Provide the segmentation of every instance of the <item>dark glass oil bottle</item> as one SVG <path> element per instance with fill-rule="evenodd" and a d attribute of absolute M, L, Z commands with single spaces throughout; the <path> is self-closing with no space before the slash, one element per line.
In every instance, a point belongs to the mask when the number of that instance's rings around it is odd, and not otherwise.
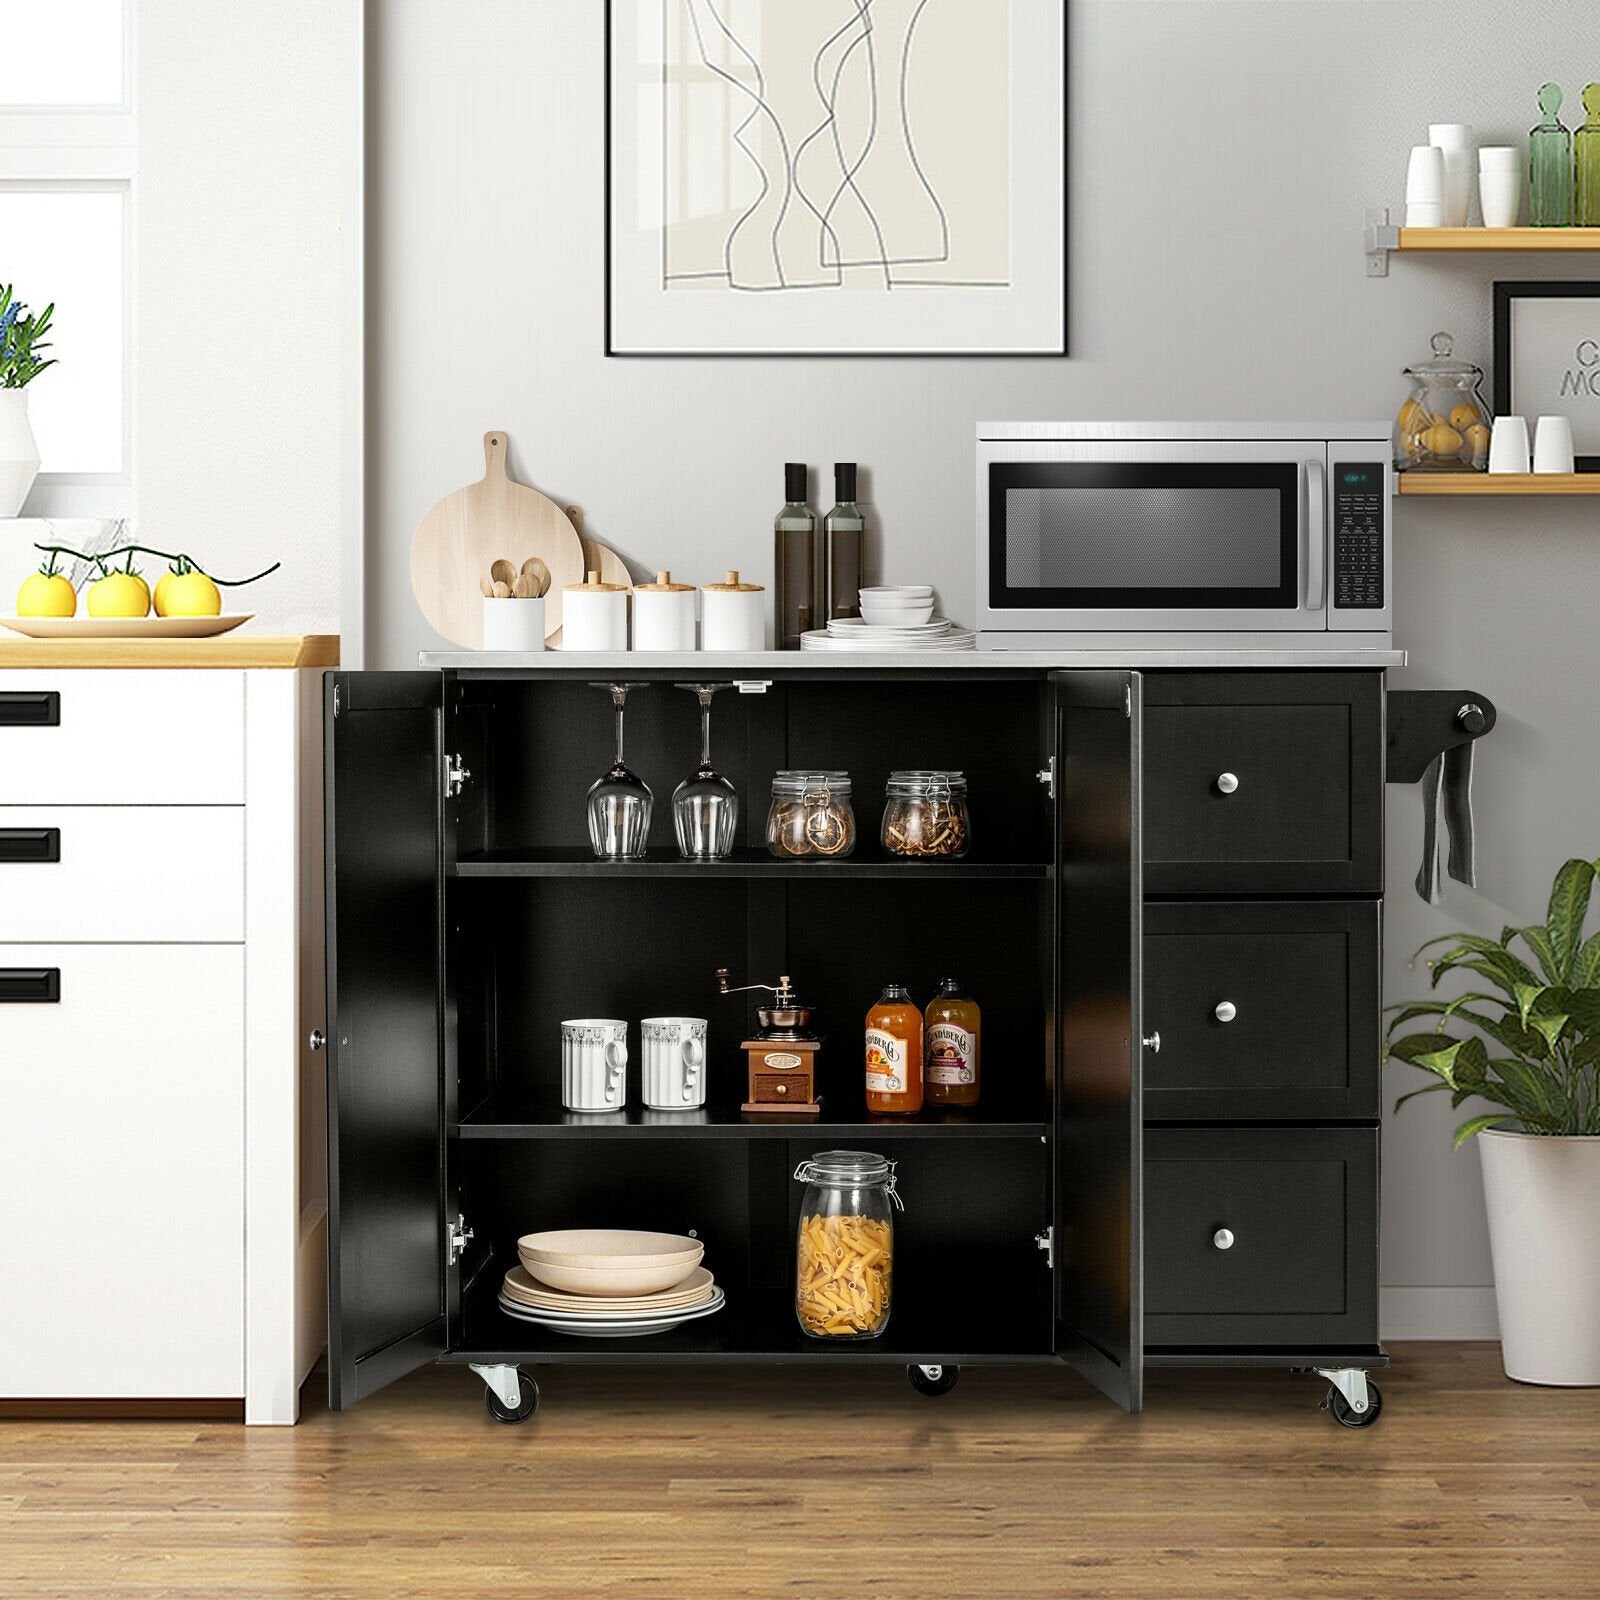
<path fill-rule="evenodd" d="M 785 468 L 786 502 L 775 521 L 775 640 L 778 649 L 799 649 L 803 633 L 823 626 L 822 564 L 817 517 L 808 504 L 808 467 L 802 463 L 788 463 Z"/>
<path fill-rule="evenodd" d="M 857 466 L 853 463 L 839 463 L 835 465 L 836 503 L 824 520 L 824 564 L 827 601 L 824 622 L 837 618 L 855 618 L 860 616 L 859 593 L 863 580 L 865 521 L 856 501 L 857 487 Z"/>

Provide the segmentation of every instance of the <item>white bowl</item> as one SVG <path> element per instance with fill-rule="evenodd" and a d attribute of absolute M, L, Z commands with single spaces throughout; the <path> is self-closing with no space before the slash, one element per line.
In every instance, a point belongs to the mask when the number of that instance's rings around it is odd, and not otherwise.
<path fill-rule="evenodd" d="M 920 600 L 933 597 L 933 589 L 931 585 L 867 586 L 858 590 L 858 597 L 864 603 L 886 603 L 898 600 Z"/>
<path fill-rule="evenodd" d="M 904 626 L 925 624 L 933 618 L 934 604 L 931 599 L 916 608 L 897 608 L 885 609 L 865 604 L 861 605 L 861 616 L 868 624 L 876 626 Z"/>
<path fill-rule="evenodd" d="M 660 1294 L 674 1288 L 690 1276 L 700 1264 L 703 1247 L 686 1256 L 660 1257 L 652 1265 L 631 1267 L 611 1266 L 581 1267 L 523 1260 L 522 1265 L 532 1279 L 549 1287 L 578 1295 L 632 1297 Z"/>

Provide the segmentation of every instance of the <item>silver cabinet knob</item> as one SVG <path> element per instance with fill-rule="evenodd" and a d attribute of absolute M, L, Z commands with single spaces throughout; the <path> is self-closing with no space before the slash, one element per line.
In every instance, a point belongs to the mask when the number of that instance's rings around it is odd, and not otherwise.
<path fill-rule="evenodd" d="M 311 1032 L 309 1039 L 309 1047 L 314 1052 L 319 1052 L 323 1049 L 326 1042 L 325 1036 L 320 1029 L 316 1029 Z"/>
<path fill-rule="evenodd" d="M 1217 1229 L 1213 1235 L 1212 1243 L 1219 1250 L 1227 1250 L 1231 1248 L 1236 1240 L 1232 1231 L 1224 1227 Z"/>
<path fill-rule="evenodd" d="M 1234 1020 L 1237 1014 L 1237 1009 L 1231 1001 L 1223 1000 L 1214 1007 L 1214 1016 L 1218 1022 L 1226 1024 Z"/>
<path fill-rule="evenodd" d="M 1142 1045 L 1153 1053 L 1159 1054 L 1161 1047 L 1161 1038 L 1159 1032 L 1153 1032 L 1152 1034 L 1143 1038 Z"/>
<path fill-rule="evenodd" d="M 1236 775 L 1230 772 L 1222 772 L 1215 781 L 1215 787 L 1222 795 L 1230 795 L 1237 791 L 1239 785 L 1239 781 Z"/>

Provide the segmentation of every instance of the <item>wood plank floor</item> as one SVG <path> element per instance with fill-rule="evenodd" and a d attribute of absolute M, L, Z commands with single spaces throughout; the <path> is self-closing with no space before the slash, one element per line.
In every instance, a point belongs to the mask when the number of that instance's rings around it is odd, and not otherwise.
<path fill-rule="evenodd" d="M 1142 1417 L 1127 1419 L 1066 1371 L 972 1371 L 941 1401 L 915 1395 L 896 1369 L 544 1371 L 542 1411 L 523 1427 L 499 1427 L 484 1415 L 479 1380 L 463 1370 L 428 1370 L 336 1418 L 314 1393 L 297 1430 L 251 1430 L 226 1422 L 0 1422 L 0 1596 L 13 1600 L 53 1597 L 371 1597 L 375 1600 L 614 1595 L 640 1600 L 794 1597 L 798 1600 L 1121 1597 L 1442 1600 L 1458 1596 L 1568 1600 L 1600 1594 L 1600 1391 L 1535 1390 L 1506 1382 L 1494 1345 L 1403 1345 L 1382 1381 L 1386 1413 L 1370 1431 L 1344 1431 L 1317 1409 L 1322 1383 L 1285 1374 L 1155 1373 Z"/>

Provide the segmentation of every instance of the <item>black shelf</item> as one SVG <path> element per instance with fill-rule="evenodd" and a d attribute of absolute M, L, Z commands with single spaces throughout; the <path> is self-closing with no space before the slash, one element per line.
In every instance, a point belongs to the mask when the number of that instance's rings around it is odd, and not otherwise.
<path fill-rule="evenodd" d="M 597 860 L 587 846 L 542 848 L 537 850 L 498 849 L 464 855 L 451 869 L 457 878 L 621 879 L 630 878 L 687 878 L 709 880 L 838 878 L 880 880 L 906 879 L 951 880 L 1044 880 L 1051 867 L 1046 862 L 989 861 L 971 857 L 955 861 L 900 858 L 875 852 L 842 859 L 778 859 L 763 848 L 739 847 L 728 860 L 713 862 L 685 861 L 674 852 L 657 851 L 638 861 L 612 862 Z"/>
<path fill-rule="evenodd" d="M 614 1113 L 569 1113 L 557 1102 L 542 1102 L 507 1096 L 494 1096 L 460 1119 L 451 1129 L 457 1138 L 468 1140 L 522 1140 L 612 1138 L 721 1139 L 808 1139 L 816 1135 L 866 1139 L 948 1137 L 977 1138 L 1044 1138 L 1049 1130 L 1046 1121 L 1007 1107 L 923 1111 L 915 1117 L 872 1117 L 858 1104 L 823 1107 L 817 1116 L 742 1113 L 736 1105 L 709 1106 L 694 1112 L 653 1112 L 637 1105 Z"/>
<path fill-rule="evenodd" d="M 719 1312 L 661 1333 L 634 1338 L 594 1338 L 564 1334 L 503 1313 L 496 1300 L 504 1269 L 492 1266 L 483 1273 L 463 1309 L 460 1328 L 443 1360 L 451 1364 L 668 1364 L 1011 1365 L 1054 1363 L 1059 1360 L 1051 1348 L 1051 1319 L 1043 1302 L 974 1309 L 943 1303 L 925 1308 L 896 1302 L 887 1331 L 877 1339 L 855 1343 L 835 1343 L 806 1336 L 795 1319 L 791 1289 L 726 1287 L 727 1302 Z"/>

